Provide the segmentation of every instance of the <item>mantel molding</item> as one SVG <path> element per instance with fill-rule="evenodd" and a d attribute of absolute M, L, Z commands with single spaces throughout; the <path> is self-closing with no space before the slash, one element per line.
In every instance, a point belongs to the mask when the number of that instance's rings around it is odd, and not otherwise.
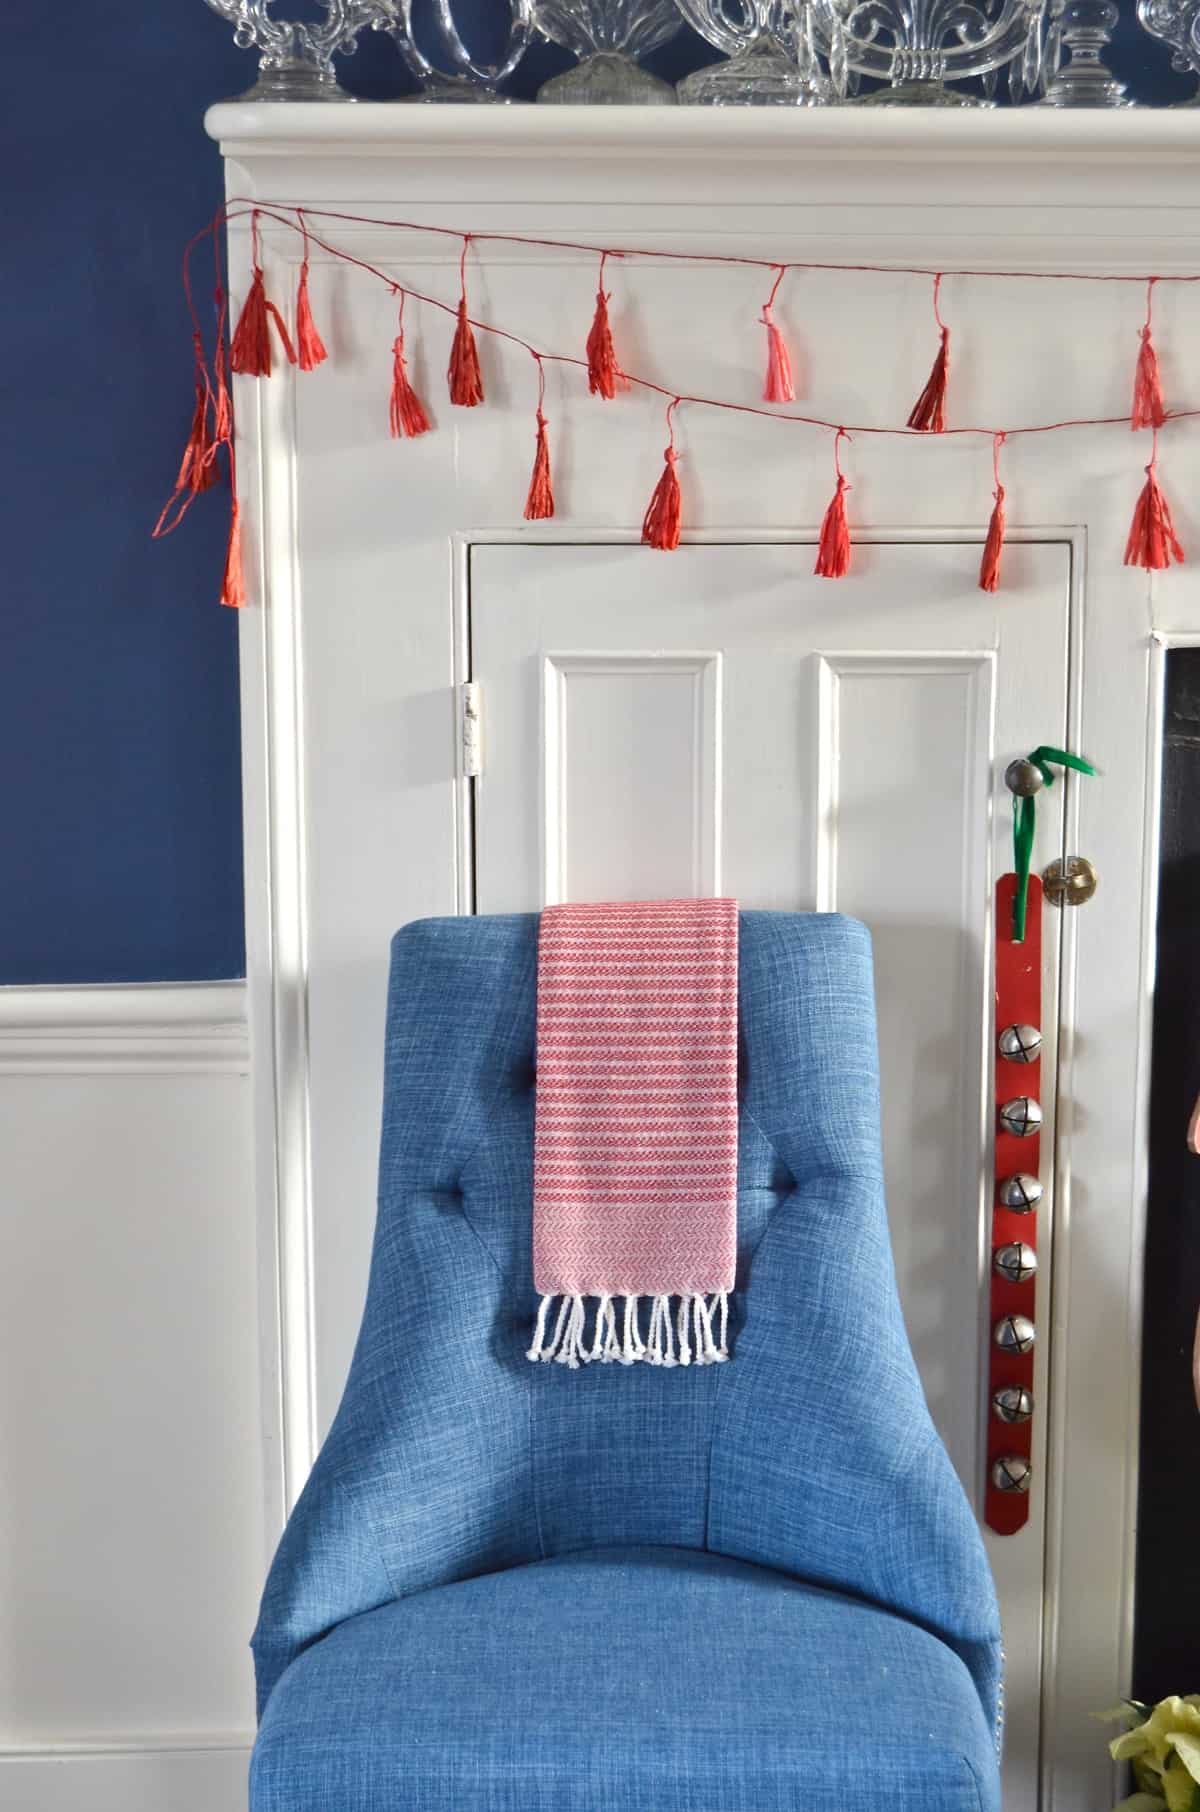
<path fill-rule="evenodd" d="M 809 110 L 605 107 L 408 107 L 390 103 L 364 103 L 336 108 L 314 103 L 224 103 L 210 107 L 204 124 L 226 156 L 342 154 L 418 159 L 579 157 L 689 162 L 708 157 L 789 162 L 927 162 L 953 157 L 956 163 L 1032 162 L 1041 165 L 1064 158 L 1078 164 L 1123 166 L 1132 159 L 1200 167 L 1200 121 L 1183 111 L 1135 109 L 1110 113 L 1028 108 L 998 110 L 829 108 Z"/>

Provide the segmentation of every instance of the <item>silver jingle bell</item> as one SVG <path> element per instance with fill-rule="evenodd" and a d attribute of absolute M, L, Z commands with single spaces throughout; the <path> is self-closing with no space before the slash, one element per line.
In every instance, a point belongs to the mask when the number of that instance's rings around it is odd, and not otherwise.
<path fill-rule="evenodd" d="M 1008 1061 L 1024 1064 L 1034 1063 L 1039 1059 L 1042 1036 L 1038 1028 L 1025 1024 L 1011 1024 L 1003 1028 L 998 1035 L 997 1045 L 1000 1057 Z"/>
<path fill-rule="evenodd" d="M 996 1249 L 993 1255 L 993 1268 L 997 1275 L 1014 1284 L 1025 1283 L 1035 1276 L 1037 1269 L 1037 1255 L 1033 1248 L 1023 1240 L 1003 1245 Z"/>
<path fill-rule="evenodd" d="M 1011 1354 L 1026 1354 L 1034 1347 L 1036 1335 L 1034 1323 L 1027 1316 L 1016 1314 L 1003 1317 L 994 1325 L 993 1338 L 997 1347 Z"/>
<path fill-rule="evenodd" d="M 1040 769 L 1027 759 L 1021 758 L 1011 762 L 1006 769 L 1004 777 L 1006 787 L 1017 797 L 1031 797 L 1043 788 L 1044 777 Z"/>
<path fill-rule="evenodd" d="M 1013 1212 L 1021 1214 L 1035 1211 L 1044 1197 L 1044 1187 L 1038 1178 L 1028 1173 L 1017 1173 L 1002 1180 L 999 1186 L 998 1197 L 1000 1205 Z"/>
<path fill-rule="evenodd" d="M 999 1491 L 1009 1493 L 1028 1493 L 1032 1469 L 1029 1460 L 1019 1455 L 999 1456 L 993 1463 L 990 1472 L 992 1485 Z"/>
<path fill-rule="evenodd" d="M 1008 1386 L 996 1390 L 992 1397 L 992 1407 L 998 1419 L 1008 1424 L 1023 1423 L 1031 1418 L 1033 1411 L 1033 1397 L 1031 1391 L 1023 1387 Z"/>
<path fill-rule="evenodd" d="M 1042 1111 L 1038 1102 L 1031 1097 L 1021 1096 L 1005 1102 L 999 1107 L 999 1121 L 1002 1130 L 1021 1138 L 1029 1137 L 1039 1132 L 1042 1124 Z"/>

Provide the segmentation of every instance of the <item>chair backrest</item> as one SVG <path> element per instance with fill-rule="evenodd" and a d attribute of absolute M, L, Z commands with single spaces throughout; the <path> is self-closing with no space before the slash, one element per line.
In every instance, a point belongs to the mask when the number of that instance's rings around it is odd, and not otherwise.
<path fill-rule="evenodd" d="M 428 920 L 405 927 L 393 941 L 378 1214 L 367 1306 L 342 1405 L 273 1564 L 254 1641 L 261 1707 L 280 1673 L 298 1651 L 347 1617 L 414 1590 L 592 1545 L 653 1544 L 713 1550 L 865 1597 L 923 1624 L 957 1649 L 973 1672 L 987 1714 L 997 1718 L 1000 1637 L 994 1592 L 975 1522 L 926 1409 L 896 1295 L 882 1188 L 876 1039 L 869 937 L 863 926 L 839 916 L 750 912 L 740 915 L 739 1263 L 731 1362 L 689 1370 L 594 1364 L 578 1372 L 525 1359 L 537 1301 L 530 1272 L 537 916 Z"/>

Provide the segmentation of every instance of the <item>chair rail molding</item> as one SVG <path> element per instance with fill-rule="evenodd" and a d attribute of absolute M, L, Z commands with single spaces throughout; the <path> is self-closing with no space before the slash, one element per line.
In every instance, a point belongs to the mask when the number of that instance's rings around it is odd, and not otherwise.
<path fill-rule="evenodd" d="M 0 988 L 0 1075 L 249 1073 L 250 1054 L 244 981 L 209 983 L 163 984 L 117 984 L 8 986 Z"/>
<path fill-rule="evenodd" d="M 345 1330 L 360 1307 L 374 1189 L 387 933 L 407 919 L 471 909 L 472 815 L 489 782 L 464 777 L 454 682 L 473 679 L 465 597 L 477 542 L 627 539 L 658 471 L 662 415 L 633 399 L 600 408 L 573 394 L 562 522 L 527 528 L 496 472 L 529 469 L 531 416 L 524 390 L 500 384 L 471 422 L 442 406 L 441 433 L 404 449 L 387 441 L 389 298 L 340 266 L 321 271 L 335 356 L 316 378 L 237 379 L 239 466 L 250 592 L 240 626 L 248 963 L 269 1532 L 299 1493 L 344 1376 Z M 318 107 L 216 105 L 205 122 L 224 152 L 229 199 L 588 245 L 872 267 L 880 301 L 796 272 L 795 320 L 844 408 L 928 370 L 927 301 L 887 283 L 892 270 L 1200 276 L 1200 134 L 1187 114 L 842 110 Z M 1188 573 L 1146 576 L 1120 564 L 1146 451 L 1129 433 L 1112 428 L 1021 442 L 1009 497 L 1014 555 L 1024 535 L 1071 545 L 1069 743 L 1099 762 L 1105 778 L 1067 791 L 1062 853 L 1085 850 L 1103 877 L 1097 900 L 1062 923 L 1052 1289 L 1043 1305 L 1050 1455 L 1042 1478 L 1048 1535 L 1041 1614 L 1041 1748 L 1008 1812 L 1092 1812 L 1109 1791 L 1109 1767 L 1089 1714 L 1127 1691 L 1133 1617 L 1126 1587 L 1137 1478 L 1137 1366 L 1145 1181 L 1147 1002 L 1153 960 L 1154 624 L 1200 634 L 1200 598 Z M 954 328 L 960 395 L 991 378 L 1031 421 L 1031 344 L 1067 345 L 1077 395 L 1126 407 L 1144 301 L 1136 285 L 1030 284 L 1028 321 L 985 282 Z M 865 560 L 873 537 L 981 540 L 991 499 L 989 453 L 930 435 L 921 447 L 864 438 L 854 450 Z M 705 422 L 686 416 L 701 516 L 692 538 L 793 536 L 828 494 L 828 440 L 774 441 L 789 478 L 756 468 L 737 429 Z M 480 314 L 512 327 L 527 310 L 563 350 L 586 338 L 595 270 L 592 254 L 479 245 Z M 741 295 L 706 289 L 711 273 L 645 257 L 629 318 L 640 336 L 688 283 L 709 344 L 721 346 L 727 388 L 740 350 Z M 420 288 L 454 299 L 459 244 L 358 221 L 328 221 L 329 237 L 366 262 L 432 268 Z M 1200 408 L 1199 282 L 1159 302 L 1176 406 Z M 60 1062 L 53 1011 L 32 1025 L 29 989 L 0 994 L 0 1067 Z M 1161 455 L 1185 546 L 1199 541 L 1200 421 L 1175 423 Z M 175 1029 L 139 1022 L 140 1051 L 173 1037 L 177 1061 L 230 1061 L 244 1028 L 196 1030 L 181 1000 Z M 240 301 L 251 269 L 249 209 L 229 227 L 230 290 Z M 67 1040 L 118 1068 L 122 1039 L 97 1008 L 98 1035 L 72 1024 Z M 261 239 L 281 275 L 300 258 L 298 234 L 264 220 Z M 447 334 L 432 310 L 419 327 L 433 398 Z M 745 357 L 759 369 L 753 272 L 745 291 Z"/>

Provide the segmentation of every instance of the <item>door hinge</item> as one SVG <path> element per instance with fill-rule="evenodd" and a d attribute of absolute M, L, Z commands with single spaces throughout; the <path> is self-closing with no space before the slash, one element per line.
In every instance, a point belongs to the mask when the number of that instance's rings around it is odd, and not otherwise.
<path fill-rule="evenodd" d="M 461 685 L 462 756 L 462 769 L 464 776 L 469 779 L 477 778 L 482 771 L 481 716 L 481 689 L 478 682 L 468 681 Z"/>

